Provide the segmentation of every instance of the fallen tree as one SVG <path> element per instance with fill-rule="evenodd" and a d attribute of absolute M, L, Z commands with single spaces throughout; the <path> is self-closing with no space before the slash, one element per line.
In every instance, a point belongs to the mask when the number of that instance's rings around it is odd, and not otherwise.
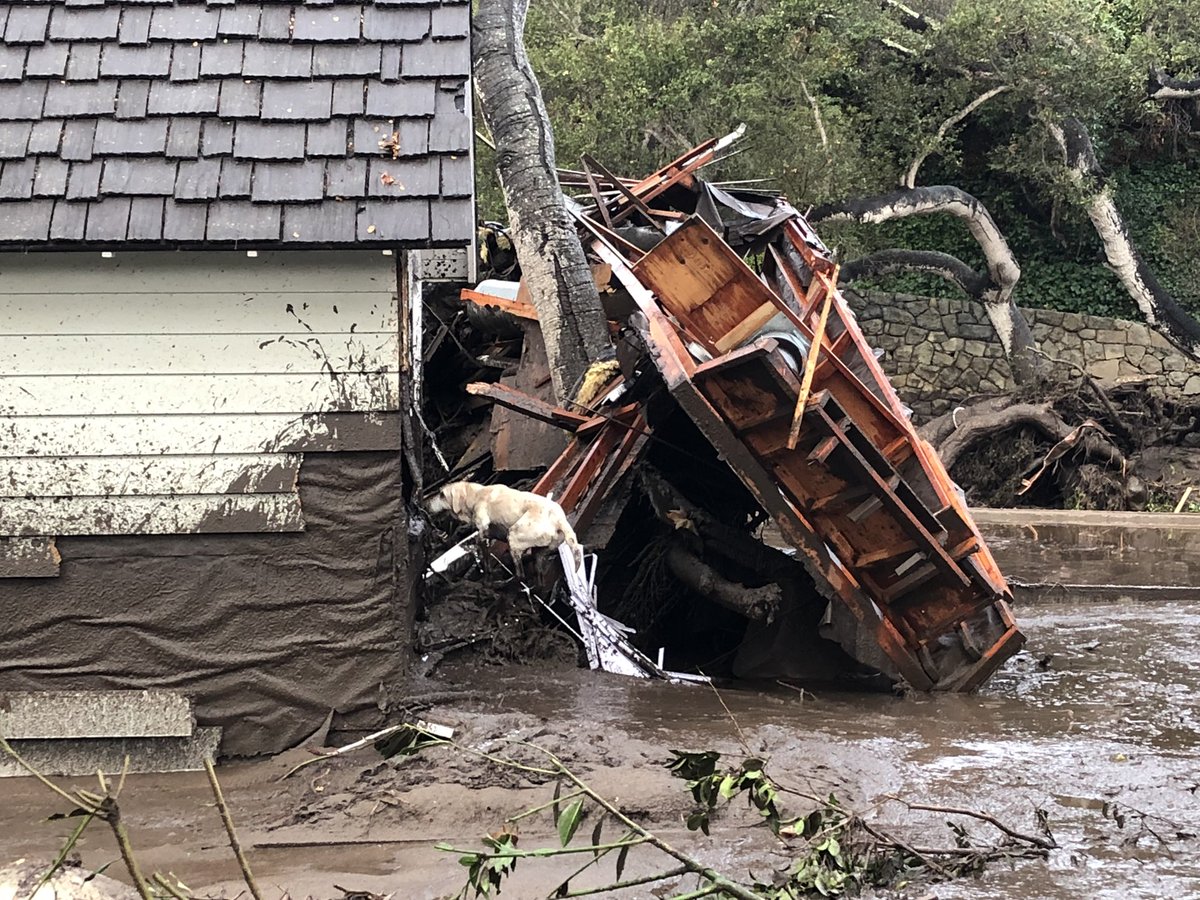
<path fill-rule="evenodd" d="M 557 181 L 554 138 L 538 82 L 529 63 L 523 39 L 528 0 L 481 0 L 474 14 L 472 27 L 474 80 L 484 118 L 495 140 L 498 172 L 508 211 L 511 232 L 531 301 L 536 308 L 547 353 L 555 396 L 563 403 L 571 400 L 589 365 L 610 343 L 596 285 Z"/>

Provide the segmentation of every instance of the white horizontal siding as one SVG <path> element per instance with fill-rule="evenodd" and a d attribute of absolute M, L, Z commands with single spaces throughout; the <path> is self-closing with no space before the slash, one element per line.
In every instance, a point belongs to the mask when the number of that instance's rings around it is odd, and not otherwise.
<path fill-rule="evenodd" d="M 14 497 L 103 497 L 117 495 L 223 494 L 294 491 L 301 459 L 300 454 L 220 454 L 181 456 L 43 457 L 11 458 L 4 461 L 6 473 L 0 480 L 0 499 Z"/>
<path fill-rule="evenodd" d="M 261 290 L 281 293 L 394 291 L 396 283 L 395 258 L 374 252 L 328 251 L 270 252 L 251 258 L 243 253 L 201 251 L 193 252 L 117 252 L 108 260 L 93 252 L 41 254 L 0 254 L 0 278 L 8 291 L 90 295 L 110 284 L 114 293 L 163 293 L 164 285 L 185 282 L 191 292 L 253 292 Z"/>
<path fill-rule="evenodd" d="M 0 335 L 0 376 L 75 375 L 303 373 L 396 371 L 399 349 L 397 333 L 353 333 L 326 332 L 298 335 L 259 332 L 236 335 L 197 334 L 193 335 Z"/>
<path fill-rule="evenodd" d="M 42 456 L 94 456 L 276 453 L 291 450 L 350 450 L 389 449 L 394 447 L 395 432 L 384 416 L 367 414 L 349 419 L 327 414 L 302 416 L 278 413 L 234 415 L 146 415 L 123 417 L 85 416 L 0 417 L 0 465 L 4 465 L 3 457 Z"/>
<path fill-rule="evenodd" d="M 304 527 L 296 487 L 302 451 L 393 450 L 399 446 L 399 313 L 395 259 L 374 252 L 282 253 L 118 253 L 110 260 L 95 254 L 0 254 L 0 536 L 187 533 L 201 531 L 294 531 Z"/>
<path fill-rule="evenodd" d="M 126 496 L 114 499 L 85 497 L 20 499 L 6 500 L 0 507 L 0 532 L 19 536 L 57 536 L 76 535 L 283 532 L 303 531 L 304 525 L 298 494 L 292 493 L 258 494 L 170 496 Z"/>
<path fill-rule="evenodd" d="M 0 416 L 41 417 L 50 409 L 61 415 L 113 416 L 212 413 L 317 413 L 331 410 L 384 411 L 397 408 L 399 393 L 399 374 L 394 372 L 365 374 L 352 373 L 324 374 L 187 375 L 43 376 L 0 377 Z"/>
<path fill-rule="evenodd" d="M 335 292 L 305 293 L 255 292 L 178 294 L 163 286 L 154 294 L 116 293 L 95 293 L 96 284 L 89 294 L 0 293 L 0 334 L 16 335 L 29 334 L 53 335 L 230 334 L 261 333 L 287 334 L 380 332 L 396 330 L 397 314 L 390 294 L 379 292 L 363 293 Z M 48 296 L 57 297 L 51 306 L 45 301 Z"/>

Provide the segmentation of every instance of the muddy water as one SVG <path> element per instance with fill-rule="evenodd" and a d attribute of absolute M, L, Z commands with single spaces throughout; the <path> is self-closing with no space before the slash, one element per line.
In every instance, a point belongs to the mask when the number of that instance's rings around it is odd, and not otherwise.
<path fill-rule="evenodd" d="M 680 827 L 688 799 L 657 763 L 671 746 L 715 747 L 736 758 L 742 744 L 767 757 L 776 776 L 820 793 L 830 792 L 927 847 L 952 843 L 942 815 L 909 813 L 887 797 L 984 810 L 1023 830 L 1033 830 L 1033 808 L 1045 808 L 1061 848 L 1047 860 L 993 866 L 980 878 L 931 888 L 940 900 L 1200 898 L 1200 840 L 1200 811 L 1200 601 L 1098 602 L 1092 599 L 1023 606 L 1018 612 L 1030 643 L 979 695 L 910 698 L 841 694 L 813 687 L 814 696 L 772 685 L 722 690 L 737 729 L 710 689 L 647 683 L 577 671 L 457 667 L 440 673 L 448 680 L 487 692 L 485 703 L 430 712 L 430 718 L 457 726 L 465 743 L 514 734 L 547 743 L 597 785 L 670 839 L 734 875 L 784 861 L 763 829 L 733 815 L 717 823 L 711 841 Z M 241 764 L 225 768 L 222 780 L 267 895 L 339 897 L 335 884 L 408 898 L 443 898 L 462 886 L 455 859 L 430 849 L 441 838 L 469 844 L 511 813 L 545 800 L 546 789 L 482 776 L 477 765 L 433 758 L 388 770 L 368 755 L 277 784 L 278 763 Z M 202 894 L 233 896 L 241 889 L 207 798 L 203 775 L 132 777 L 125 813 L 146 867 L 173 871 Z M 57 805 L 24 778 L 0 783 L 0 856 L 52 855 L 69 825 L 56 829 L 41 822 Z M 554 865 L 528 864 L 504 895 L 519 899 L 545 896 L 557 884 Z M 115 855 L 102 832 L 81 843 L 85 865 L 101 865 Z M 1123 829 L 1101 813 L 1106 801 L 1125 815 Z M 906 897 L 930 896 L 922 887 Z"/>
<path fill-rule="evenodd" d="M 812 787 L 838 787 L 860 808 L 878 806 L 878 815 L 904 828 L 915 819 L 884 798 L 891 793 L 919 802 L 986 810 L 1020 830 L 1033 831 L 1033 808 L 1045 808 L 1061 848 L 1048 861 L 993 867 L 979 880 L 936 886 L 938 898 L 1200 898 L 1200 745 L 1200 602 L 1098 602 L 1082 600 L 1020 608 L 1019 617 L 1030 638 L 1028 647 L 978 695 L 899 698 L 827 693 L 804 697 L 783 689 L 723 691 L 724 699 L 753 748 L 776 754 L 775 772 L 793 777 L 813 776 Z M 521 706 L 544 716 L 622 729 L 661 746 L 707 747 L 737 738 L 725 712 L 705 689 L 630 684 L 612 679 L 540 685 L 531 698 L 525 674 L 500 679 L 509 696 L 525 696 Z M 928 816 L 916 830 L 926 845 L 951 844 L 941 816 Z M 1124 828 L 1101 814 L 1106 801 L 1124 815 Z M 806 767 L 817 759 L 826 769 Z"/>

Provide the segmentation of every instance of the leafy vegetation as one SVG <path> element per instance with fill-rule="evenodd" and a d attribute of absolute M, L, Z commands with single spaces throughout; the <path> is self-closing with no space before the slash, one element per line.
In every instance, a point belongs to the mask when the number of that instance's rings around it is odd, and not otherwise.
<path fill-rule="evenodd" d="M 1164 283 L 1187 307 L 1200 312 L 1200 213 L 1193 199 L 1200 188 L 1200 142 L 1192 124 L 1200 109 L 1193 101 L 1150 102 L 1145 84 L 1151 64 L 1182 77 L 1200 75 L 1200 43 L 1192 0 L 938 0 L 910 4 L 928 18 L 914 22 L 900 4 L 855 0 L 538 0 L 530 11 L 527 41 L 555 131 L 559 164 L 569 168 L 587 151 L 619 172 L 649 172 L 699 141 L 748 123 L 747 146 L 709 175 L 723 179 L 758 179 L 785 192 L 798 207 L 893 190 L 916 157 L 928 153 L 917 182 L 955 184 L 983 199 L 1012 244 L 1023 270 L 1017 302 L 1079 312 L 1135 316 L 1133 305 L 1104 265 L 1100 244 L 1067 181 L 1045 125 L 1056 116 L 1078 116 L 1088 127 L 1134 237 Z M 943 250 L 979 266 L 978 249 L 960 223 L 938 217 L 890 223 L 885 227 L 837 226 L 824 235 L 847 258 L 891 245 Z M 488 217 L 501 216 L 490 151 L 480 148 L 481 201 Z M 886 285 L 911 292 L 942 293 L 954 289 L 929 277 L 899 276 Z M 939 127 L 985 91 L 1001 85 L 1006 87 L 936 140 Z"/>
<path fill-rule="evenodd" d="M 721 754 L 713 750 L 675 751 L 665 765 L 674 776 L 684 779 L 696 805 L 686 818 L 687 829 L 709 835 L 712 821 L 719 810 L 743 795 L 765 824 L 794 854 L 793 862 L 768 876 L 740 881 L 713 869 L 673 847 L 624 814 L 619 807 L 596 792 L 556 757 L 535 745 L 523 745 L 544 755 L 551 767 L 543 769 L 489 755 L 488 763 L 559 776 L 553 800 L 510 817 L 500 830 L 482 837 L 483 849 L 465 850 L 443 842 L 437 848 L 457 855 L 468 876 L 458 898 L 490 897 L 500 893 L 506 878 L 514 872 L 518 860 L 580 855 L 586 862 L 564 880 L 550 896 L 575 897 L 605 894 L 630 887 L 695 878 L 697 888 L 669 895 L 675 900 L 711 897 L 721 900 L 797 900 L 802 897 L 832 897 L 857 894 L 865 887 L 901 887 L 916 879 L 941 880 L 979 873 L 991 860 L 1044 857 L 1055 846 L 1045 816 L 1038 810 L 1036 835 L 1020 834 L 988 815 L 972 811 L 908 804 L 911 808 L 945 813 L 986 822 L 1001 832 L 1000 841 L 983 842 L 958 820 L 946 820 L 954 838 L 952 847 L 917 849 L 841 804 L 835 796 L 821 798 L 783 786 L 767 773 L 765 760 L 751 757 L 728 769 L 720 768 Z M 517 821 L 547 811 L 551 815 L 560 846 L 518 850 Z M 631 849 L 653 849 L 683 865 L 628 879 L 623 876 Z M 616 850 L 614 881 L 604 885 L 572 889 L 572 883 L 599 863 Z M 804 815 L 787 816 L 780 805 L 785 794 L 815 805 Z M 571 844 L 587 812 L 598 815 L 588 843 Z M 618 838 L 604 841 L 604 829 L 610 822 L 618 826 Z M 574 789 L 566 798 L 560 794 L 564 781 Z"/>

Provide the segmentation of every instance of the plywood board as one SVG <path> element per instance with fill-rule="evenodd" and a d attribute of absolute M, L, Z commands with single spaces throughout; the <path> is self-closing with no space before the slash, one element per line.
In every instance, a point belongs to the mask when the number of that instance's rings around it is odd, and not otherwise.
<path fill-rule="evenodd" d="M 679 319 L 688 331 L 702 341 L 712 351 L 725 352 L 749 338 L 775 316 L 776 311 L 769 290 L 737 254 L 700 218 L 693 217 L 659 244 L 633 267 L 640 280 L 654 291 L 665 308 Z"/>

